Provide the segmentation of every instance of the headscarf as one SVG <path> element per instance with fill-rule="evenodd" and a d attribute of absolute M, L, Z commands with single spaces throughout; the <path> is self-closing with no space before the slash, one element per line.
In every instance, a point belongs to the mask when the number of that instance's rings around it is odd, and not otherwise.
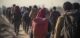
<path fill-rule="evenodd" d="M 41 8 L 37 14 L 36 19 L 37 17 L 44 18 L 45 18 L 45 12 L 46 12 L 44 8 L 42 10 Z"/>

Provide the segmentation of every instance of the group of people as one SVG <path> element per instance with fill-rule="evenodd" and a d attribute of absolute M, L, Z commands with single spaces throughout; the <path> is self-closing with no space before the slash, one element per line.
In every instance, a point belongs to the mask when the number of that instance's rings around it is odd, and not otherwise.
<path fill-rule="evenodd" d="M 54 7 L 50 9 L 50 10 L 44 7 L 43 8 L 37 7 L 35 4 L 32 8 L 32 6 L 27 7 L 23 6 L 25 7 L 20 7 L 14 4 L 13 3 L 13 7 L 11 7 L 5 8 L 4 5 L 2 10 L 0 7 L 0 15 L 2 15 L 6 16 L 6 17 L 9 21 L 10 23 L 14 25 L 14 31 L 17 37 L 19 35 L 19 31 L 20 25 L 22 25 L 24 30 L 25 30 L 26 33 L 30 35 L 30 38 L 80 38 L 79 36 L 80 34 L 79 35 L 80 30 L 79 26 L 80 28 L 80 14 L 79 16 L 80 12 L 80 4 L 78 3 L 65 2 L 63 5 L 64 13 L 61 13 L 58 9 L 57 11 L 57 7 L 54 6 Z M 0 26 L 1 28 L 1 24 Z"/>

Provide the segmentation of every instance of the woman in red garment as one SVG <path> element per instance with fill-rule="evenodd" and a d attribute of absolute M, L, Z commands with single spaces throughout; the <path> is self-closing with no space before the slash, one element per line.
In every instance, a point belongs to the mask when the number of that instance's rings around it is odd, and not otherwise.
<path fill-rule="evenodd" d="M 33 38 L 46 38 L 48 31 L 48 21 L 45 16 L 45 9 L 43 8 L 44 9 L 40 9 L 36 17 L 36 19 L 35 17 L 32 21 L 32 28 L 33 34 Z"/>

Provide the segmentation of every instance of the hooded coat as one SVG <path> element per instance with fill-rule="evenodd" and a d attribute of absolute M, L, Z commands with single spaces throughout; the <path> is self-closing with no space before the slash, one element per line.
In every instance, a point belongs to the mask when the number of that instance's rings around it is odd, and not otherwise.
<path fill-rule="evenodd" d="M 48 21 L 45 17 L 45 11 L 46 10 L 43 9 L 39 10 L 39 11 L 36 17 L 36 19 L 35 17 L 32 21 L 32 28 L 33 34 L 34 36 L 32 37 L 37 38 L 46 38 L 48 30 Z"/>

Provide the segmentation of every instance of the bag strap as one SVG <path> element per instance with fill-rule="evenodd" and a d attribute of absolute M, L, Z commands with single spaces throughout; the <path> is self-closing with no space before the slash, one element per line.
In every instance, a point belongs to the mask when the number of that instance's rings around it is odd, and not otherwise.
<path fill-rule="evenodd" d="M 70 17 L 67 15 L 65 15 L 64 18 L 64 37 L 66 38 L 70 38 L 70 35 L 69 30 L 72 24 L 71 21 Z"/>

